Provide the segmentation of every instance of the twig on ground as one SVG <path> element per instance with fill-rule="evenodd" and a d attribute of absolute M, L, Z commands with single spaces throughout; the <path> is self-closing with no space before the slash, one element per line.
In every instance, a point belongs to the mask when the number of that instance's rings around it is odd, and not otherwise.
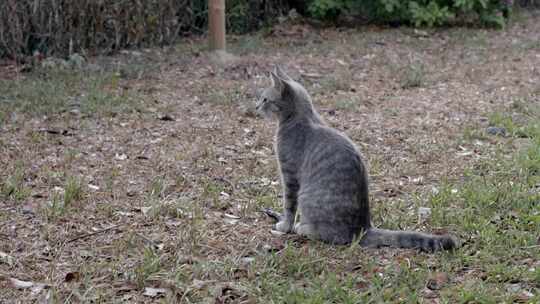
<path fill-rule="evenodd" d="M 105 232 L 106 232 L 113 229 L 123 225 L 124 224 L 117 224 L 119 225 L 114 225 L 110 227 L 90 233 L 84 234 L 70 239 L 65 243 L 70 243 L 75 241 L 81 239 L 88 237 Z"/>

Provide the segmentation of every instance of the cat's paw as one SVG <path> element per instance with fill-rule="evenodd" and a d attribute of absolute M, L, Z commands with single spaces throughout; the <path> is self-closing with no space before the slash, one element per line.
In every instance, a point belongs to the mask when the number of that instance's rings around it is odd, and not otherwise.
<path fill-rule="evenodd" d="M 284 233 L 289 233 L 291 232 L 293 228 L 293 224 L 287 221 L 280 221 L 273 226 L 273 229 Z"/>

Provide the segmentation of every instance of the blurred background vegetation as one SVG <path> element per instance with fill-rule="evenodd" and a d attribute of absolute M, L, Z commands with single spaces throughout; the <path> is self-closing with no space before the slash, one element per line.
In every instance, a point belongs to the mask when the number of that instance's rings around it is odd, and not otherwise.
<path fill-rule="evenodd" d="M 70 0 L 66 1 L 48 0 L 1 0 L 0 5 L 0 58 L 18 59 L 33 55 L 66 57 L 73 53 L 96 54 L 109 54 L 123 48 L 168 45 L 187 35 L 205 34 L 207 24 L 207 0 Z M 367 1 L 345 0 L 311 0 L 307 1 L 293 0 L 226 0 L 226 19 L 228 32 L 240 34 L 259 30 L 276 22 L 293 9 L 309 20 L 322 25 L 329 24 L 353 25 L 370 23 L 394 25 L 431 26 L 444 26 L 454 24 L 503 27 L 506 19 L 515 7 L 540 7 L 540 0 L 403 0 L 371 0 Z"/>

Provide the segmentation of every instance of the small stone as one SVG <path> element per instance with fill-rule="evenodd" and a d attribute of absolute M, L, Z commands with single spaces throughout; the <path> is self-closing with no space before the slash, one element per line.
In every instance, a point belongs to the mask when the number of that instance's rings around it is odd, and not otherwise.
<path fill-rule="evenodd" d="M 84 65 L 86 63 L 86 59 L 79 54 L 75 53 L 71 55 L 70 54 L 68 61 L 71 66 L 75 68 L 81 69 Z"/>
<path fill-rule="evenodd" d="M 243 264 L 248 265 L 255 261 L 255 258 L 253 257 L 244 257 L 240 259 L 240 262 Z"/>
<path fill-rule="evenodd" d="M 506 136 L 506 129 L 503 127 L 502 127 L 491 126 L 486 128 L 486 132 L 491 135 L 502 136 Z"/>
<path fill-rule="evenodd" d="M 168 114 L 166 114 L 158 116 L 158 119 L 164 121 L 175 121 L 175 118 Z"/>
<path fill-rule="evenodd" d="M 419 207 L 418 210 L 418 215 L 422 217 L 429 217 L 431 214 L 431 208 L 425 207 Z"/>

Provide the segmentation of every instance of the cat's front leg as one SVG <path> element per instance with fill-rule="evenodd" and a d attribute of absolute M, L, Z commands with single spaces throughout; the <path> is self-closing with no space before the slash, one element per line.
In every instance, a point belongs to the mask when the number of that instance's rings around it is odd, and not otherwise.
<path fill-rule="evenodd" d="M 279 222 L 275 224 L 274 229 L 286 233 L 292 232 L 296 213 L 298 201 L 297 202 L 299 185 L 295 179 L 284 176 L 283 179 L 284 197 L 283 204 L 284 208 L 284 212 L 282 218 Z"/>

